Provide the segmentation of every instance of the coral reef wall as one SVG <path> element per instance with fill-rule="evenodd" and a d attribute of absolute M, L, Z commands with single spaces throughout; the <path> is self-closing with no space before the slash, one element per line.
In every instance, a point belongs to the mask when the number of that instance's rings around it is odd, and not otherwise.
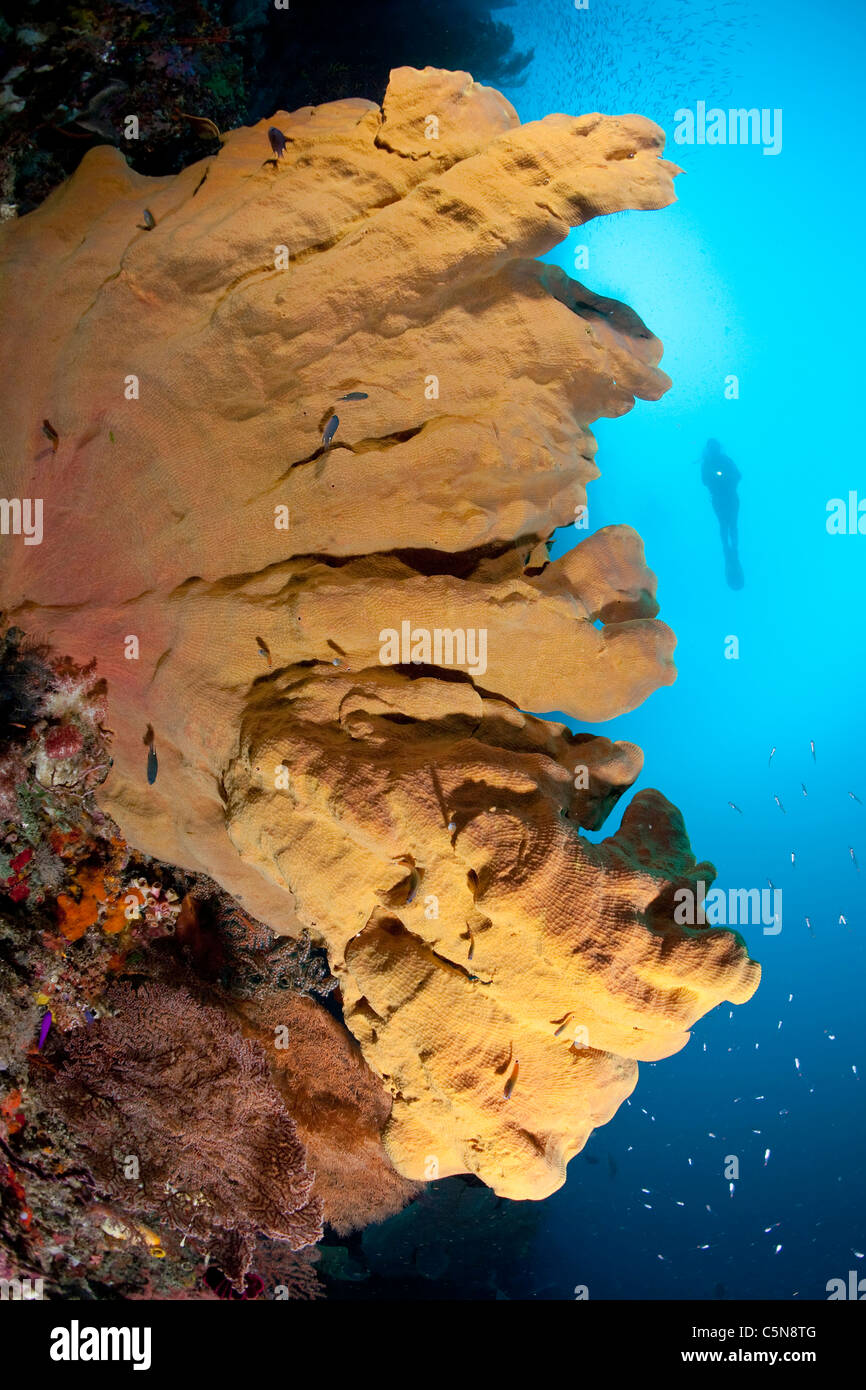
<path fill-rule="evenodd" d="M 543 1197 L 562 1182 L 567 1161 L 635 1086 L 638 1060 L 669 1055 L 706 1008 L 749 997 L 759 974 L 734 933 L 674 927 L 672 893 L 714 872 L 694 862 L 679 814 L 655 791 L 638 795 L 616 836 L 596 847 L 577 833 L 598 826 L 642 765 L 638 748 L 572 732 L 522 711 L 558 711 L 593 723 L 630 710 L 673 677 L 673 634 L 661 623 L 640 539 L 628 527 L 606 527 L 551 564 L 545 541 L 574 519 L 597 472 L 589 423 L 664 393 L 660 345 L 632 311 L 534 260 L 597 214 L 666 206 L 677 167 L 662 159 L 663 132 L 639 116 L 556 116 L 522 127 L 508 101 L 463 73 L 396 69 L 381 107 L 354 99 L 285 114 L 226 136 L 218 155 L 168 179 L 133 174 L 115 150 L 97 148 L 37 212 L 0 230 L 0 307 L 9 326 L 0 363 L 3 401 L 2 484 L 5 496 L 44 500 L 42 543 L 5 536 L 1 601 L 17 623 L 83 663 L 95 657 L 108 689 L 114 765 L 99 798 L 135 847 L 213 879 L 279 933 L 313 932 L 341 983 L 348 1025 L 395 1098 L 385 1140 L 399 1172 L 417 1180 L 470 1170 L 505 1197 Z"/>

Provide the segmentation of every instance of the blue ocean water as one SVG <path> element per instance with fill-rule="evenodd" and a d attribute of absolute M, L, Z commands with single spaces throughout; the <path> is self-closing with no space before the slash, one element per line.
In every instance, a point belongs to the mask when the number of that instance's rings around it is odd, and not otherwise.
<path fill-rule="evenodd" d="M 524 122 L 554 111 L 640 112 L 668 132 L 667 156 L 683 167 L 675 206 L 599 219 L 578 230 L 548 257 L 597 292 L 625 300 L 665 344 L 662 366 L 674 382 L 665 398 L 595 427 L 601 476 L 589 489 L 590 530 L 625 522 L 639 531 L 658 582 L 661 616 L 677 633 L 678 680 L 637 710 L 594 730 L 639 743 L 646 757 L 638 787 L 656 786 L 682 810 L 696 856 L 716 863 L 719 888 L 782 888 L 782 931 L 741 928 L 764 979 L 748 1005 L 718 1009 L 698 1024 L 681 1054 L 642 1067 L 633 1098 L 570 1165 L 567 1186 L 545 1203 L 525 1288 L 537 1297 L 569 1298 L 583 1284 L 592 1298 L 826 1298 L 827 1280 L 866 1270 L 863 996 L 866 916 L 866 855 L 866 777 L 862 747 L 866 660 L 861 604 L 866 536 L 827 534 L 827 503 L 866 488 L 860 432 L 863 218 L 860 75 L 866 65 L 866 11 L 852 0 L 818 8 L 801 0 L 711 5 L 685 0 L 646 3 L 522 2 L 500 13 L 534 55 L 523 83 L 504 89 Z M 710 107 L 782 110 L 782 149 L 773 156 L 754 145 L 675 145 L 676 110 Z M 739 468 L 741 591 L 726 585 L 718 527 L 700 475 L 701 452 L 712 435 Z M 572 547 L 583 533 L 560 531 L 553 554 Z M 575 270 L 575 246 L 588 247 L 588 268 Z M 733 1191 L 724 1171 L 732 1155 L 740 1164 Z M 739 380 L 739 399 L 725 399 L 725 380 Z M 617 828 L 626 797 L 601 834 Z M 732 635 L 739 639 L 738 659 L 726 659 Z"/>

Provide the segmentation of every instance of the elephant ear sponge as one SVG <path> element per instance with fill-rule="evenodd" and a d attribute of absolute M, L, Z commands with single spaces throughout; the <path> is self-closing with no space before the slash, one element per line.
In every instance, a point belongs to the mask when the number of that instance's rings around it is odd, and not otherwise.
<path fill-rule="evenodd" d="M 682 1048 L 696 1019 L 723 1000 L 744 1001 L 757 985 L 759 972 L 734 932 L 676 926 L 675 894 L 713 880 L 712 865 L 695 863 L 680 814 L 659 792 L 643 791 L 633 799 L 615 836 L 597 845 L 578 835 L 576 825 L 591 824 L 636 776 L 642 759 L 635 746 L 584 738 L 445 681 L 369 675 L 364 679 L 331 672 L 296 671 L 262 687 L 242 726 L 240 754 L 225 774 L 230 834 L 243 859 L 290 886 L 300 916 L 317 924 L 342 988 L 346 1021 L 370 1063 L 395 1094 L 385 1143 L 398 1170 L 416 1179 L 471 1170 L 507 1198 L 544 1197 L 562 1183 L 567 1162 L 635 1087 L 639 1060 L 658 1060 Z M 578 790 L 567 770 L 586 767 L 588 789 Z M 280 766 L 290 770 L 287 790 L 278 789 Z"/>
<path fill-rule="evenodd" d="M 642 793 L 611 841 L 586 841 L 641 770 L 640 750 L 535 717 L 553 710 L 595 724 L 634 708 L 673 677 L 674 636 L 662 622 L 640 539 L 628 526 L 606 526 L 551 563 L 547 542 L 581 513 L 597 471 L 591 424 L 665 392 L 660 344 L 635 313 L 538 259 L 593 216 L 669 205 L 678 168 L 662 158 L 664 132 L 641 116 L 556 115 L 522 126 L 507 100 L 462 72 L 395 70 L 382 106 L 356 99 L 285 113 L 227 135 L 218 154 L 175 176 L 152 180 L 130 172 L 117 150 L 99 147 L 38 211 L 0 229 L 2 488 L 7 499 L 39 499 L 41 535 L 5 535 L 0 601 L 14 621 L 83 665 L 95 659 L 107 689 L 114 762 L 100 799 L 136 848 L 214 879 L 252 915 L 286 936 L 309 930 L 339 977 L 347 1023 L 392 1099 L 385 1144 L 405 1180 L 470 1171 L 507 1197 L 543 1197 L 563 1181 L 566 1162 L 634 1087 L 639 1058 L 657 1059 L 683 1046 L 693 1021 L 723 999 L 747 999 L 759 975 L 735 934 L 676 927 L 673 896 L 713 872 L 694 862 L 679 816 L 657 793 Z M 405 1196 L 383 1176 L 382 1209 Z M 269 127 L 286 137 L 280 158 L 270 158 Z M 320 1164 L 336 1172 L 337 1139 Z"/>

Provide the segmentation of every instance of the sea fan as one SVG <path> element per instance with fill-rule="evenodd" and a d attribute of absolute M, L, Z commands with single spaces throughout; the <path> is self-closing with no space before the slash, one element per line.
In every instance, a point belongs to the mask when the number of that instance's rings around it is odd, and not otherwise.
<path fill-rule="evenodd" d="M 77 1132 L 87 1165 L 104 1192 L 132 1211 L 163 1220 L 207 1249 L 218 1250 L 222 1269 L 235 1285 L 242 1288 L 258 1231 L 297 1250 L 321 1237 L 321 1203 L 311 1196 L 313 1181 L 296 1128 L 274 1085 L 261 1047 L 240 1035 L 217 1006 L 197 1000 L 184 989 L 155 984 L 136 991 L 127 985 L 114 988 L 109 1000 L 116 1013 L 67 1038 L 67 1058 L 54 1083 L 54 1101 Z"/>

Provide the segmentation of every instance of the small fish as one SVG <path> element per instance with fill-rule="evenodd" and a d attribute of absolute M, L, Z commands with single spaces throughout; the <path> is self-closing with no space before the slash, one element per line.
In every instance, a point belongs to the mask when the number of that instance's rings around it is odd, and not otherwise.
<path fill-rule="evenodd" d="M 764 1156 L 764 1166 L 766 1167 L 768 1163 L 771 1153 L 770 1148 L 766 1148 Z"/>
<path fill-rule="evenodd" d="M 844 914 L 840 914 L 839 919 L 839 924 L 847 926 L 847 920 Z"/>
<path fill-rule="evenodd" d="M 257 636 L 255 639 L 257 644 L 258 650 L 262 656 L 266 658 L 269 668 L 272 664 L 272 659 L 270 651 L 264 640 Z"/>
<path fill-rule="evenodd" d="M 776 751 L 776 746 L 773 747 L 769 756 L 768 762 L 768 766 L 769 766 Z"/>
<path fill-rule="evenodd" d="M 50 1011 L 46 1011 L 42 1019 L 38 1042 L 38 1050 L 42 1050 L 52 1025 L 52 1015 Z"/>
<path fill-rule="evenodd" d="M 339 426 L 339 417 L 335 414 L 330 417 L 324 429 L 322 444 L 326 449 L 331 443 Z"/>
<path fill-rule="evenodd" d="M 853 847 L 849 846 L 849 853 L 853 864 L 857 872 L 859 873 L 859 867 L 855 852 Z"/>
<path fill-rule="evenodd" d="M 158 771 L 158 762 L 155 748 L 151 746 L 148 753 L 147 764 L 147 780 L 150 785 L 154 784 L 156 780 Z"/>
<path fill-rule="evenodd" d="M 165 1258 L 165 1251 L 162 1249 L 159 1236 L 143 1223 L 135 1222 L 135 1229 L 143 1239 L 146 1245 L 154 1256 L 160 1258 Z"/>
<path fill-rule="evenodd" d="M 772 892 L 773 889 L 774 891 L 774 886 L 773 881 L 768 878 L 767 881 L 768 885 Z"/>
<path fill-rule="evenodd" d="M 513 1070 L 504 1087 L 503 1096 L 505 1100 L 510 1100 L 519 1075 L 519 1061 L 515 1059 Z"/>
<path fill-rule="evenodd" d="M 782 1244 L 778 1244 L 775 1249 L 775 1253 L 777 1254 L 781 1252 L 783 1248 Z"/>
<path fill-rule="evenodd" d="M 804 784 L 801 781 L 801 788 L 803 796 L 805 797 L 808 795 L 807 790 Z"/>
<path fill-rule="evenodd" d="M 743 814 L 740 808 L 736 804 L 730 801 L 726 804 L 732 809 L 738 813 L 742 815 Z"/>
<path fill-rule="evenodd" d="M 795 1065 L 795 1068 L 799 1073 L 800 1069 L 800 1063 L 799 1058 L 795 1057 L 794 1061 Z"/>
<path fill-rule="evenodd" d="M 277 159 L 281 158 L 290 139 L 277 128 L 272 126 L 268 131 L 268 137 L 271 148 Z"/>
<path fill-rule="evenodd" d="M 52 452 L 56 454 L 59 443 L 59 435 L 47 418 L 42 420 L 42 432 L 47 439 L 51 442 L 52 448 Z"/>
<path fill-rule="evenodd" d="M 816 761 L 815 743 L 814 740 L 810 740 L 810 747 L 813 761 Z"/>
<path fill-rule="evenodd" d="M 350 401 L 354 401 L 368 399 L 368 393 L 364 392 L 350 392 L 340 397 L 339 400 Z"/>
<path fill-rule="evenodd" d="M 795 859 L 795 852 L 791 850 L 791 861 L 792 867 L 795 867 L 796 860 Z"/>
<path fill-rule="evenodd" d="M 814 937 L 814 933 L 811 924 L 810 918 L 807 916 L 805 919 L 805 923 L 812 936 Z"/>
<path fill-rule="evenodd" d="M 861 805 L 863 804 L 859 797 L 852 791 L 848 791 L 848 796 L 858 804 Z"/>
<path fill-rule="evenodd" d="M 143 212 L 143 224 L 137 224 L 141 230 L 147 230 L 149 231 L 155 228 L 156 222 L 152 212 L 146 207 Z"/>
<path fill-rule="evenodd" d="M 785 809 L 778 795 L 774 795 L 774 800 L 783 814 L 786 814 Z"/>

